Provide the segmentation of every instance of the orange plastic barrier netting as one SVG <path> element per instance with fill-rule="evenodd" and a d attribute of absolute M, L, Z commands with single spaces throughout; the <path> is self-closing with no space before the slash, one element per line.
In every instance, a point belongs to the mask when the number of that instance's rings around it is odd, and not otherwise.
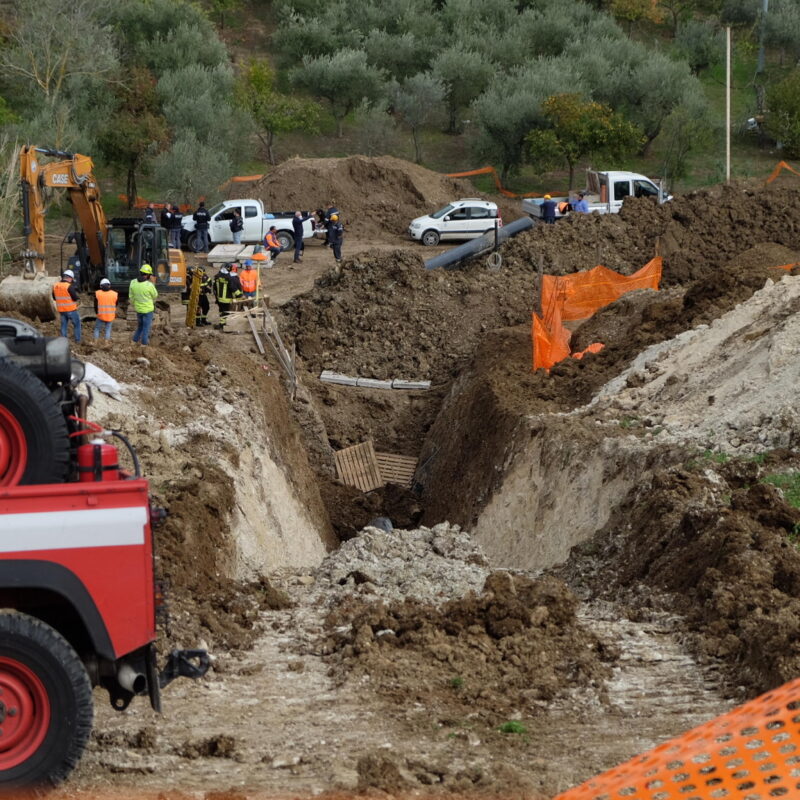
<path fill-rule="evenodd" d="M 455 173 L 449 173 L 445 176 L 454 178 L 469 177 L 484 174 L 489 174 L 493 175 L 497 191 L 507 197 L 513 198 L 528 197 L 538 197 L 543 195 L 534 192 L 521 194 L 514 193 L 504 188 L 494 167 L 489 166 L 478 169 Z"/>
<path fill-rule="evenodd" d="M 796 175 L 800 176 L 800 172 L 792 167 L 788 163 L 784 161 L 780 161 L 776 166 L 770 176 L 766 179 L 766 183 L 770 183 L 775 180 L 784 169 L 795 174 Z"/>
<path fill-rule="evenodd" d="M 791 800 L 800 797 L 800 679 L 797 679 L 661 745 L 558 796 L 552 800 L 717 800 L 770 800 L 781 797 Z"/>
<path fill-rule="evenodd" d="M 563 320 L 576 321 L 588 318 L 601 308 L 613 302 L 628 292 L 642 288 L 658 289 L 662 272 L 662 257 L 656 257 L 631 276 L 624 276 L 601 265 L 587 271 L 565 276 L 544 275 L 542 281 L 542 317 L 534 312 L 532 326 L 533 352 L 533 369 L 543 368 L 547 369 L 570 355 L 580 359 L 586 352 L 598 352 L 604 345 L 595 342 L 579 353 L 570 353 L 569 341 L 571 334 L 563 325 Z"/>

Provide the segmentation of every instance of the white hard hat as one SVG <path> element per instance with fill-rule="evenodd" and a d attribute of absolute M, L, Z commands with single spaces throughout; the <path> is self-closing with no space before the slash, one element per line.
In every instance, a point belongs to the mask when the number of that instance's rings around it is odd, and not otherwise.
<path fill-rule="evenodd" d="M 102 278 L 100 282 L 100 286 L 110 286 L 111 284 L 110 280 L 106 278 Z"/>
<path fill-rule="evenodd" d="M 62 273 L 63 278 L 64 277 L 74 278 L 74 273 L 72 270 L 68 269 Z"/>

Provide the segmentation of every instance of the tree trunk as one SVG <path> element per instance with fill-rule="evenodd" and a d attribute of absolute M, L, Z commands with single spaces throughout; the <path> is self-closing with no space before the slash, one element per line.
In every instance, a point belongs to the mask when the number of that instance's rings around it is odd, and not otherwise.
<path fill-rule="evenodd" d="M 129 210 L 133 208 L 136 201 L 137 195 L 135 164 L 130 164 L 127 173 L 126 191 L 127 197 L 127 206 Z"/>
<path fill-rule="evenodd" d="M 343 117 L 336 116 L 336 132 L 337 138 L 343 138 Z"/>
<path fill-rule="evenodd" d="M 447 130 L 447 134 L 454 135 L 458 133 L 457 128 L 457 108 L 452 104 L 449 109 L 449 121 Z"/>
<path fill-rule="evenodd" d="M 574 171 L 575 165 L 572 161 L 568 162 L 569 168 L 569 181 L 568 188 L 570 192 L 573 189 L 574 181 Z"/>
<path fill-rule="evenodd" d="M 273 147 L 274 137 L 274 131 L 269 131 L 267 135 L 266 143 L 268 159 L 270 164 L 274 166 L 276 163 Z"/>
<path fill-rule="evenodd" d="M 416 128 L 412 126 L 411 130 L 415 156 L 415 163 L 420 164 L 422 160 L 422 156 Z"/>

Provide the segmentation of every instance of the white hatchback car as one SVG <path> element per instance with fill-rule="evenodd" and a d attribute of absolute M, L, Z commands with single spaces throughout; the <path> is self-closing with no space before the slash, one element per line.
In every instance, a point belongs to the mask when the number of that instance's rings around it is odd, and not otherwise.
<path fill-rule="evenodd" d="M 414 219 L 409 225 L 409 233 L 412 239 L 420 240 L 425 246 L 435 246 L 442 240 L 464 240 L 478 237 L 488 232 L 493 231 L 495 227 L 502 227 L 502 219 L 495 203 L 476 198 L 462 198 L 431 214 Z"/>

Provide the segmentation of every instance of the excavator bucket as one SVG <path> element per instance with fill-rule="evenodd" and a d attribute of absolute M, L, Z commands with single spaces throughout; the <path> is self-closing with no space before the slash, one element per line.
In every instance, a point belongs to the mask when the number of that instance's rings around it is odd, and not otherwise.
<path fill-rule="evenodd" d="M 20 314 L 31 319 L 38 319 L 43 322 L 52 320 L 56 318 L 56 308 L 52 293 L 52 289 L 58 278 L 39 273 L 32 278 L 28 278 L 20 276 L 10 276 L 0 281 L 0 312 L 10 312 Z"/>

